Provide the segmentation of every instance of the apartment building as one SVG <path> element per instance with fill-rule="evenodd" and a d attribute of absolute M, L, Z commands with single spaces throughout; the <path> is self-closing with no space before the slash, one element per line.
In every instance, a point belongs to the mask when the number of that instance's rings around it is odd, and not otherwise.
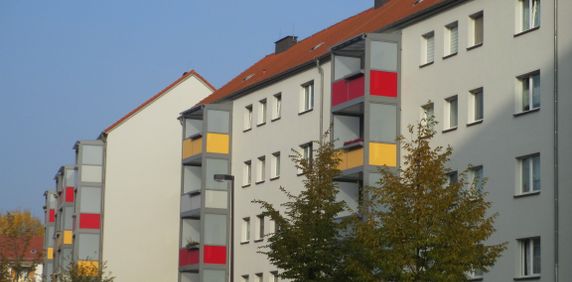
<path fill-rule="evenodd" d="M 376 172 L 379 167 L 398 169 L 402 152 L 395 140 L 398 135 L 425 116 L 433 115 L 439 123 L 439 132 L 434 144 L 454 146 L 455 152 L 450 163 L 452 178 L 470 165 L 469 178 L 488 178 L 485 190 L 493 204 L 491 211 L 499 214 L 496 223 L 497 232 L 490 239 L 491 243 L 508 242 L 508 248 L 489 273 L 470 273 L 473 280 L 496 281 L 521 280 L 555 281 L 572 279 L 572 271 L 562 266 L 572 264 L 572 246 L 565 238 L 572 237 L 572 228 L 563 215 L 572 209 L 570 190 L 572 178 L 566 174 L 565 165 L 572 160 L 572 129 L 565 123 L 572 118 L 565 106 L 572 106 L 572 49 L 572 39 L 570 35 L 572 3 L 559 0 L 478 0 L 408 1 L 376 1 L 375 7 L 334 25 L 299 42 L 295 37 L 286 37 L 276 42 L 276 51 L 256 63 L 182 116 L 185 121 L 198 109 L 220 106 L 232 112 L 232 137 L 224 140 L 232 145 L 224 154 L 230 154 L 230 175 L 224 170 L 205 172 L 204 166 L 187 158 L 194 153 L 183 154 L 183 164 L 189 164 L 189 175 L 183 175 L 181 205 L 198 215 L 186 217 L 182 214 L 180 266 L 180 281 L 256 281 L 275 281 L 278 270 L 258 251 L 275 227 L 251 201 L 259 198 L 277 206 L 286 199 L 277 187 L 283 186 L 295 193 L 302 187 L 301 178 L 288 156 L 293 148 L 310 158 L 313 150 L 311 141 L 319 139 L 320 133 L 333 125 L 332 135 L 341 153 L 340 197 L 355 207 L 363 186 L 373 184 L 380 178 Z M 192 192 L 189 187 L 208 188 L 215 174 L 223 181 L 231 182 L 231 193 L 220 194 L 220 219 L 205 217 L 208 199 L 203 191 Z M 210 255 L 207 232 L 230 230 L 228 241 L 219 240 L 230 257 L 213 262 Z M 191 121 L 185 122 L 183 151 L 201 153 L 207 141 L 194 142 Z M 197 240 L 186 246 L 185 235 L 194 233 Z M 208 269 L 216 266 L 217 274 Z"/>
<path fill-rule="evenodd" d="M 58 250 L 55 255 L 56 275 L 64 272 L 72 261 L 80 266 L 99 268 L 105 263 L 109 272 L 120 281 L 162 281 L 176 280 L 178 275 L 177 262 L 179 221 L 180 159 L 181 150 L 180 123 L 177 117 L 190 104 L 195 104 L 213 91 L 214 87 L 193 70 L 185 73 L 178 79 L 103 131 L 97 139 L 77 141 L 75 148 L 75 165 L 62 167 L 56 176 L 58 209 L 55 213 L 56 229 L 54 239 Z M 134 250 L 146 250 L 144 255 Z"/>
<path fill-rule="evenodd" d="M 42 279 L 47 282 L 52 281 L 51 276 L 54 270 L 54 242 L 53 238 L 55 231 L 55 213 L 57 206 L 57 202 L 55 193 L 51 192 L 45 192 L 44 195 L 45 199 L 44 212 L 44 227 L 43 252 L 44 256 L 42 264 Z"/>

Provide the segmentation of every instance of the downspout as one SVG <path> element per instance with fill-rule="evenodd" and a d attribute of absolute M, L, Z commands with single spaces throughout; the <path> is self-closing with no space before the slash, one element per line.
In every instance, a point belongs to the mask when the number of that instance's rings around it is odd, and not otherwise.
<path fill-rule="evenodd" d="M 559 282 L 559 139 L 558 108 L 559 92 L 558 65 L 559 67 L 558 58 L 558 4 L 559 0 L 554 0 L 554 51 L 554 87 L 553 99 L 554 115 L 553 117 L 554 121 L 554 136 L 553 134 L 554 142 L 554 168 L 553 166 L 554 172 L 554 281 Z"/>
<path fill-rule="evenodd" d="M 321 137 L 324 133 L 323 126 L 323 122 L 324 116 L 323 118 L 324 108 L 324 72 L 322 67 L 321 67 L 319 58 L 316 58 L 316 66 L 320 75 L 320 107 L 319 116 L 320 114 L 319 121 L 319 129 L 320 139 L 321 141 Z"/>

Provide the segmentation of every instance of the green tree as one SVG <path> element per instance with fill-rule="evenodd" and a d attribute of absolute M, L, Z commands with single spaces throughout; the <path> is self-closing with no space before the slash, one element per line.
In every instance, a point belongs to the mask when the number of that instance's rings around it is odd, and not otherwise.
<path fill-rule="evenodd" d="M 344 254 L 343 239 L 340 232 L 346 228 L 346 222 L 337 220 L 340 212 L 346 209 L 345 203 L 335 199 L 338 189 L 333 181 L 334 177 L 340 173 L 337 168 L 340 162 L 332 143 L 325 141 L 328 137 L 327 133 L 319 142 L 313 142 L 319 145 L 315 152 L 315 159 L 306 159 L 296 150 L 290 157 L 304 176 L 303 184 L 304 188 L 298 195 L 294 195 L 281 186 L 280 188 L 289 200 L 281 204 L 282 212 L 267 201 L 255 200 L 262 208 L 264 216 L 268 216 L 276 223 L 276 231 L 268 239 L 268 244 L 262 247 L 260 252 L 267 255 L 270 261 L 281 270 L 280 277 L 300 282 L 329 281 L 349 281 L 345 274 L 343 258 Z"/>
<path fill-rule="evenodd" d="M 66 269 L 62 275 L 61 282 L 112 282 L 116 279 L 111 274 L 106 271 L 108 265 L 104 262 L 100 268 L 97 263 L 88 263 L 80 265 L 72 262 Z"/>
<path fill-rule="evenodd" d="M 495 262 L 505 248 L 506 243 L 487 245 L 485 242 L 495 230 L 494 225 L 495 214 L 488 216 L 487 211 L 491 204 L 485 198 L 486 194 L 480 188 L 484 184 L 484 180 L 467 183 L 466 170 L 460 173 L 457 181 L 449 184 L 447 165 L 453 149 L 439 146 L 433 148 L 430 143 L 436 132 L 434 128 L 435 122 L 430 118 L 408 128 L 410 139 L 400 138 L 404 152 L 403 167 L 396 173 L 383 169 L 379 186 L 368 190 L 369 207 L 365 220 L 358 225 L 355 244 L 357 249 L 366 250 L 361 259 L 351 263 L 355 272 L 361 275 L 363 281 L 465 281 L 467 273 L 471 271 L 487 271 Z M 371 262 L 360 266 L 363 261 Z"/>
<path fill-rule="evenodd" d="M 20 211 L 18 210 L 0 214 L 0 275 L 8 275 L 9 277 L 0 277 L 5 280 L 0 281 L 11 281 L 9 280 L 18 281 L 28 277 L 28 275 L 35 271 L 36 266 L 41 262 L 43 254 L 41 250 L 38 250 L 34 253 L 31 252 L 31 243 L 34 237 L 42 237 L 44 229 L 39 219 L 33 217 L 29 211 Z"/>

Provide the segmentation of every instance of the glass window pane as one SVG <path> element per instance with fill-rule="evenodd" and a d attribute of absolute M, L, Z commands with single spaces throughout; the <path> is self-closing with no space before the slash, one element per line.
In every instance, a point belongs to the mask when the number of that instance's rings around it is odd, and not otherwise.
<path fill-rule="evenodd" d="M 529 159 L 524 159 L 520 162 L 522 162 L 522 192 L 524 192 L 525 193 L 530 191 L 530 163 Z"/>
<path fill-rule="evenodd" d="M 537 74 L 532 76 L 532 83 L 533 87 L 532 92 L 532 99 L 533 107 L 536 108 L 540 107 L 540 78 L 539 74 Z"/>
<path fill-rule="evenodd" d="M 540 0 L 532 0 L 532 8 L 531 10 L 532 14 L 531 18 L 533 21 L 531 28 L 532 27 L 536 27 L 540 26 Z"/>
<path fill-rule="evenodd" d="M 227 243 L 227 219 L 226 215 L 205 214 L 205 220 L 204 227 L 205 225 L 204 238 L 204 245 L 225 246 Z"/>
<path fill-rule="evenodd" d="M 522 110 L 525 111 L 530 110 L 530 89 L 529 80 L 528 78 L 524 78 L 521 80 L 522 90 Z"/>
<path fill-rule="evenodd" d="M 533 273 L 538 275 L 541 271 L 541 253 L 540 238 L 534 238 L 536 239 L 532 239 L 533 247 Z"/>
<path fill-rule="evenodd" d="M 522 30 L 526 30 L 530 28 L 530 5 L 529 0 L 521 0 L 522 8 Z"/>
<path fill-rule="evenodd" d="M 540 158 L 539 156 L 535 156 L 534 158 L 533 156 L 533 190 L 535 191 L 539 191 L 541 188 L 541 178 L 540 171 L 541 173 L 540 162 Z"/>

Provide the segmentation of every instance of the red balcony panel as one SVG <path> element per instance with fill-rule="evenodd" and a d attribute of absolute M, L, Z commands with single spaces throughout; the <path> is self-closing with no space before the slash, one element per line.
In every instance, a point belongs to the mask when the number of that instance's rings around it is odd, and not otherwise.
<path fill-rule="evenodd" d="M 199 263 L 199 250 L 197 249 L 191 249 L 191 250 L 184 248 L 183 248 L 179 250 L 179 267 L 180 267 L 197 264 Z"/>
<path fill-rule="evenodd" d="M 79 226 L 80 224 L 80 229 L 99 229 L 100 227 L 100 214 L 89 214 L 84 213 L 80 214 L 80 221 Z"/>
<path fill-rule="evenodd" d="M 55 221 L 55 210 L 53 209 L 49 209 L 49 221 L 50 223 Z"/>
<path fill-rule="evenodd" d="M 74 188 L 72 187 L 66 187 L 65 198 L 65 202 L 69 203 L 73 203 L 74 199 Z"/>
<path fill-rule="evenodd" d="M 347 81 L 348 93 L 348 99 L 346 100 L 351 100 L 360 97 L 364 96 L 365 90 L 365 82 L 364 84 L 365 79 L 363 75 L 359 76 L 354 79 Z"/>
<path fill-rule="evenodd" d="M 370 89 L 371 95 L 376 96 L 397 97 L 398 75 L 396 72 L 389 72 L 374 70 L 372 70 L 370 74 Z"/>
<path fill-rule="evenodd" d="M 332 96 L 331 98 L 332 102 L 332 106 L 334 106 L 344 102 L 347 100 L 347 92 L 346 81 L 344 80 L 338 80 L 332 84 Z"/>
<path fill-rule="evenodd" d="M 226 250 L 226 246 L 210 246 L 206 245 L 203 247 L 204 253 L 204 263 L 207 264 L 226 264 L 226 259 L 227 255 Z"/>

